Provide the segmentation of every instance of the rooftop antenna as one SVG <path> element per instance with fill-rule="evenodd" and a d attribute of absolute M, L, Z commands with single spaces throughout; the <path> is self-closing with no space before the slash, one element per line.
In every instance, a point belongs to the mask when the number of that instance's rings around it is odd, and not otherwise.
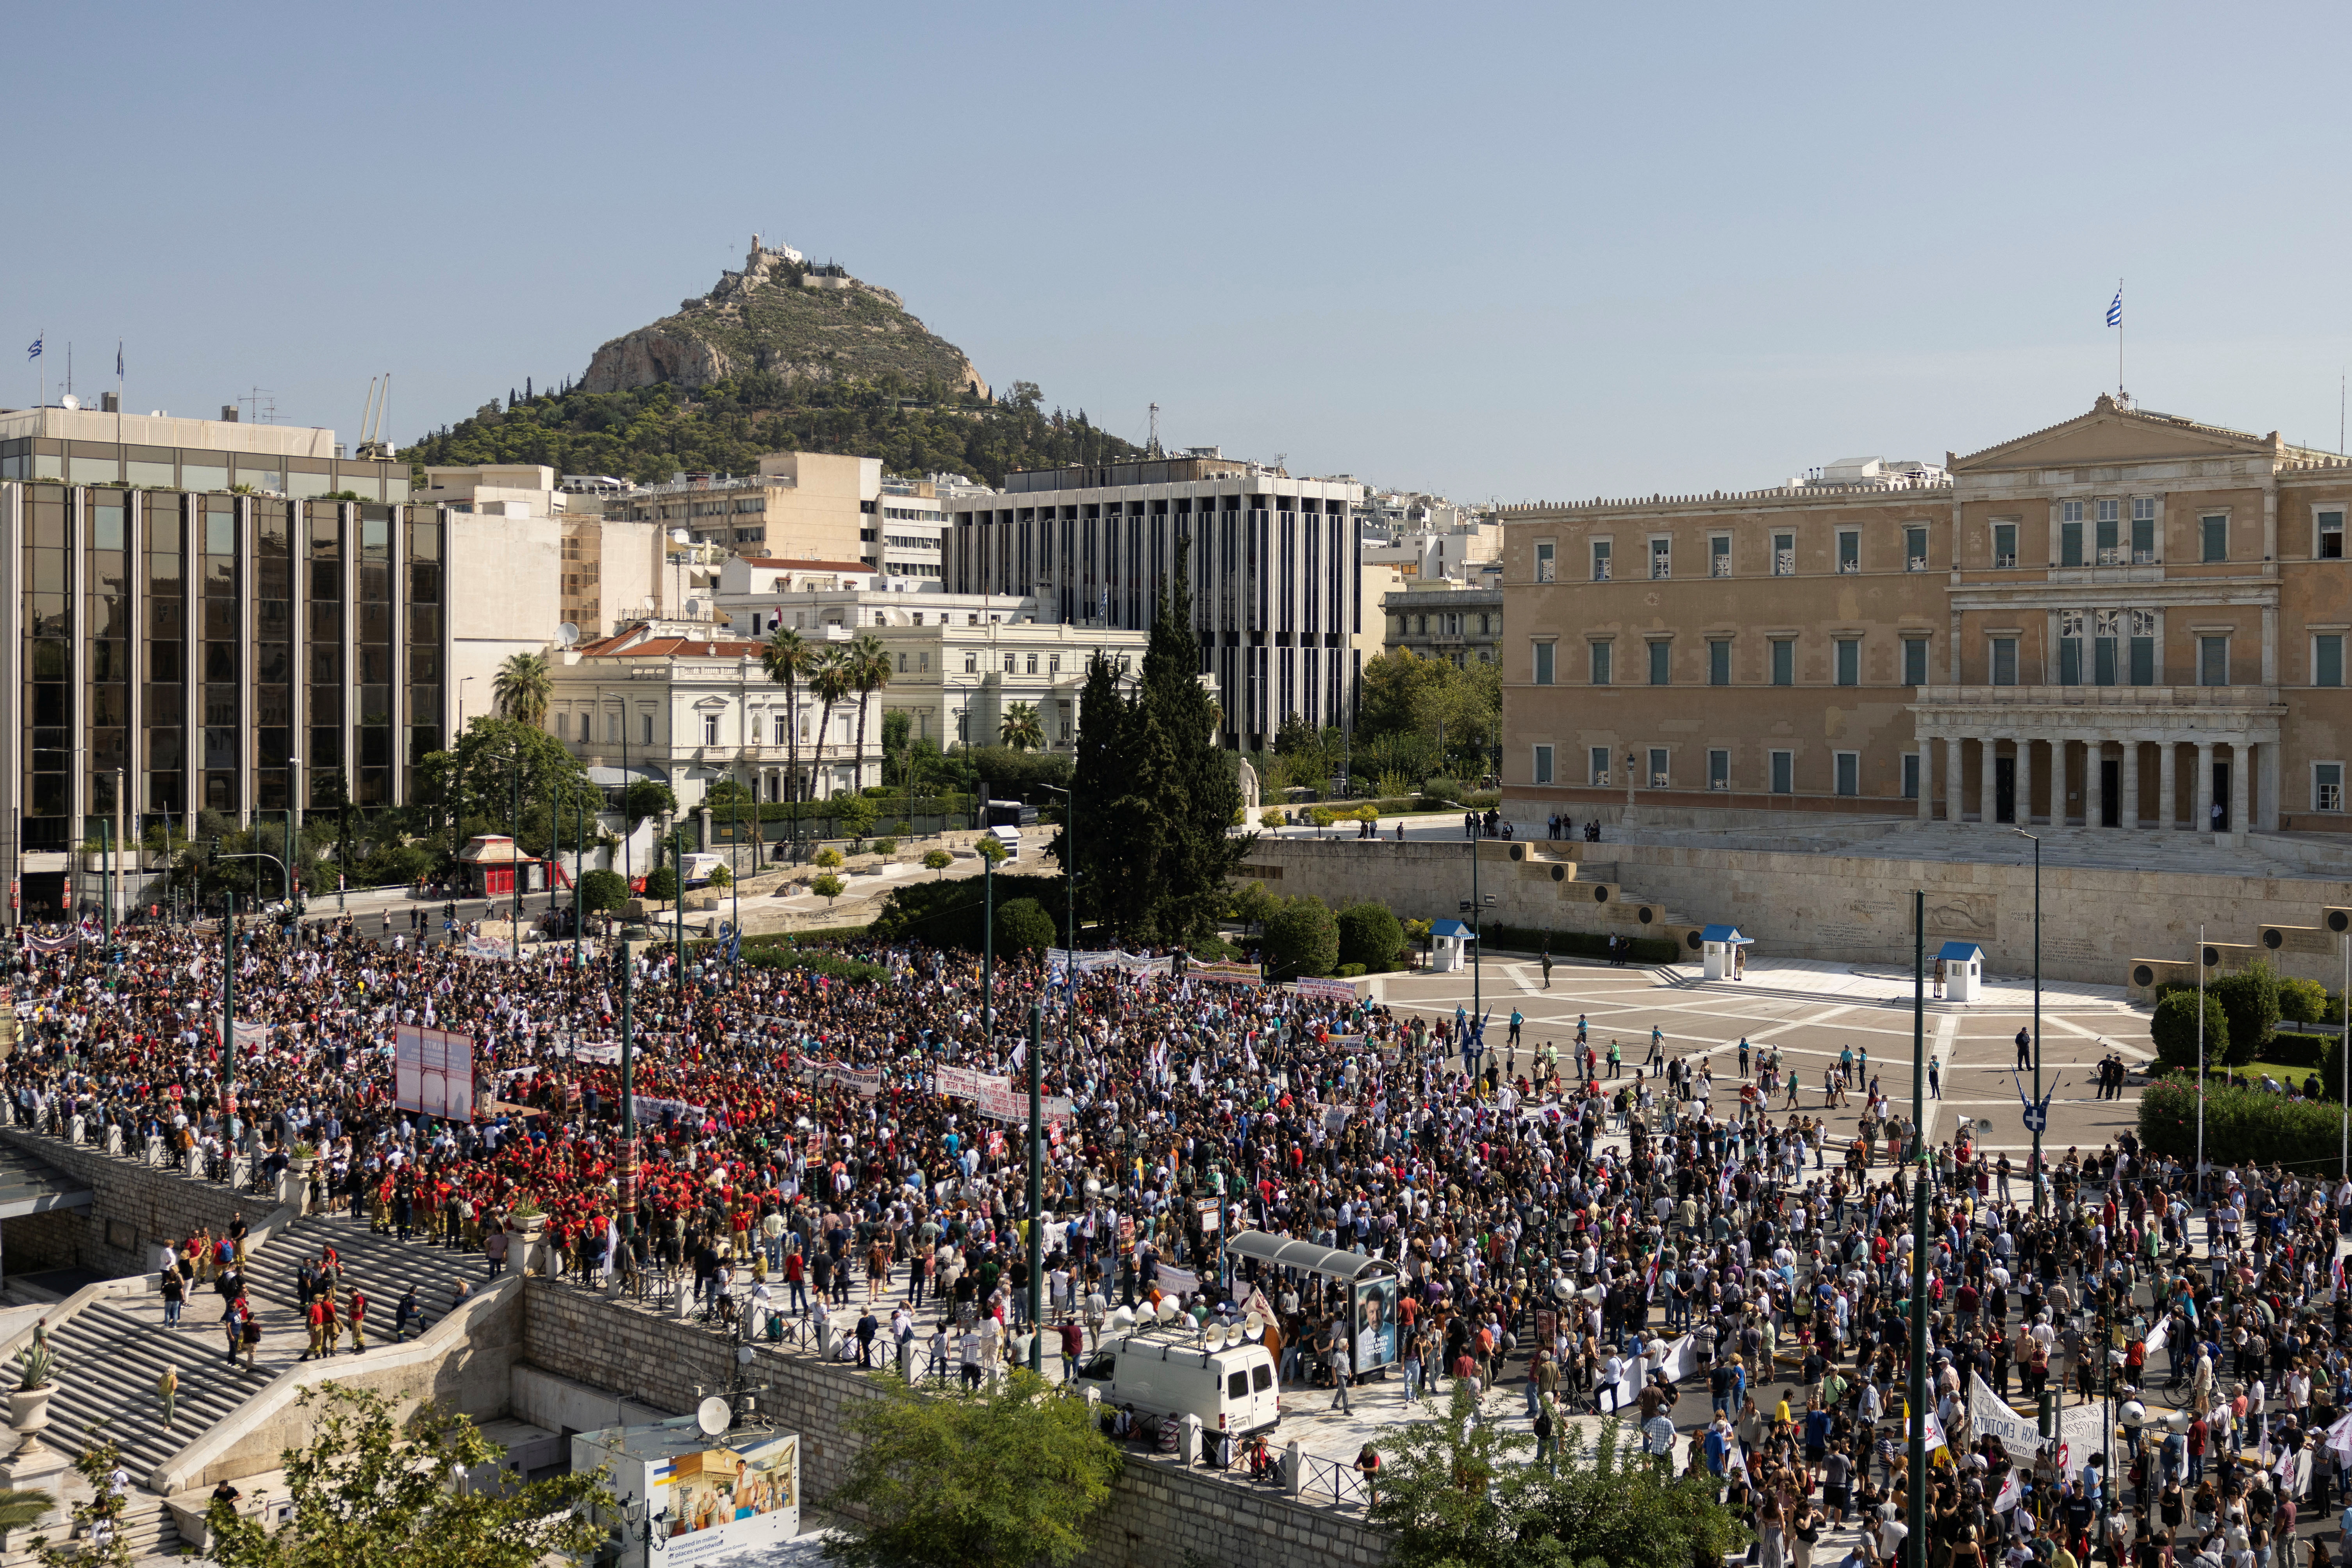
<path fill-rule="evenodd" d="M 1150 405 L 1150 431 L 1148 449 L 1148 457 L 1158 458 L 1164 456 L 1160 443 L 1159 426 L 1160 405 L 1154 402 Z"/>

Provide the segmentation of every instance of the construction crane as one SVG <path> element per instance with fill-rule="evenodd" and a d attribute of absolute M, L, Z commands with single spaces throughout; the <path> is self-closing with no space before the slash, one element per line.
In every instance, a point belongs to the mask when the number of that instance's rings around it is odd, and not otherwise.
<path fill-rule="evenodd" d="M 354 457 L 360 459 L 390 460 L 394 455 L 383 435 L 391 377 L 387 371 L 379 378 L 372 378 L 366 405 L 363 410 L 359 440 L 354 449 Z"/>

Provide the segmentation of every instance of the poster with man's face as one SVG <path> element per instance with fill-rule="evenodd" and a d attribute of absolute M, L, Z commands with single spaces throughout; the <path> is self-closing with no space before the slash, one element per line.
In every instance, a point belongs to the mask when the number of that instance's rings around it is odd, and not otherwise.
<path fill-rule="evenodd" d="M 1398 1352 L 1398 1280 L 1393 1277 L 1360 1280 L 1353 1285 L 1352 1299 L 1354 1342 L 1351 1348 L 1354 1371 L 1360 1373 L 1395 1363 Z"/>

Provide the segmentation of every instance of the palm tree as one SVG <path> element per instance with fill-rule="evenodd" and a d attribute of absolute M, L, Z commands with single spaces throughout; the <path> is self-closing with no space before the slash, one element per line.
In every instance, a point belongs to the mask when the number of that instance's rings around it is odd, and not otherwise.
<path fill-rule="evenodd" d="M 833 707 L 856 688 L 851 658 L 845 649 L 833 648 L 826 651 L 818 660 L 810 677 L 813 690 L 822 702 L 821 720 L 817 731 L 817 754 L 813 768 L 821 768 L 824 749 Z"/>
<path fill-rule="evenodd" d="M 869 632 L 860 634 L 851 644 L 849 662 L 854 685 L 858 696 L 858 716 L 855 766 L 862 772 L 863 752 L 866 735 L 868 700 L 876 689 L 887 686 L 891 673 L 890 656 L 878 638 Z"/>
<path fill-rule="evenodd" d="M 787 738 L 792 800 L 801 799 L 796 691 L 798 683 L 809 674 L 815 659 L 815 649 L 795 630 L 779 626 L 772 632 L 760 653 L 763 670 L 769 679 L 784 687 L 787 701 Z"/>
<path fill-rule="evenodd" d="M 56 1505 L 51 1494 L 35 1489 L 0 1489 L 0 1542 L 5 1542 L 7 1533 L 36 1523 Z"/>
<path fill-rule="evenodd" d="M 493 680 L 493 699 L 501 716 L 535 729 L 543 725 L 551 691 L 551 680 L 545 657 L 541 653 L 522 651 L 510 655 L 499 668 Z"/>
<path fill-rule="evenodd" d="M 1045 736 L 1035 706 L 1028 702 L 1015 702 L 1008 710 L 1001 725 L 1001 737 L 1004 743 L 1017 750 L 1044 749 Z"/>

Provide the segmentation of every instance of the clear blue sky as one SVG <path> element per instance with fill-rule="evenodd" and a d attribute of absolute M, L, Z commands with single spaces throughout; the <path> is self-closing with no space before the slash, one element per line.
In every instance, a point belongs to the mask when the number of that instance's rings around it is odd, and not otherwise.
<path fill-rule="evenodd" d="M 1842 456 L 1964 451 L 2074 415 L 2116 380 L 2116 337 L 2102 317 L 2125 276 L 2129 386 L 2147 406 L 2335 447 L 2340 369 L 2352 354 L 2342 8 L 1681 6 L 566 5 L 39 7 L 12 16 L 10 245 L 0 275 L 1 404 L 34 397 L 22 345 L 45 330 L 54 377 L 72 340 L 80 392 L 109 388 L 116 338 L 127 340 L 130 408 L 205 414 L 255 384 L 273 390 L 281 417 L 354 432 L 370 375 L 394 371 L 393 434 L 404 442 L 523 382 L 578 374 L 597 344 L 706 289 L 760 230 L 892 288 L 1001 388 L 1017 377 L 1138 439 L 1156 399 L 1166 438 L 1483 500 L 1756 486 Z"/>

